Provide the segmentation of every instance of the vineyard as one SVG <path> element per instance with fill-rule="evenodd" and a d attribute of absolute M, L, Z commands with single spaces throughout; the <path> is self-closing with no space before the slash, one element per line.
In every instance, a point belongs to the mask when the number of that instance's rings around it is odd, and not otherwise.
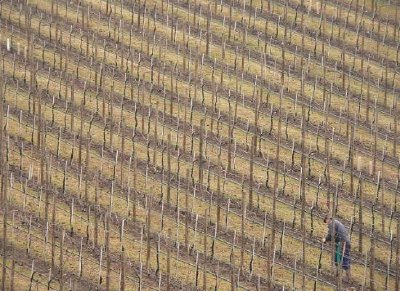
<path fill-rule="evenodd" d="M 295 290 L 400 290 L 400 151 L 398 128 L 400 124 L 400 4 L 394 0 L 5 0 L 0 2 L 0 131 L 1 277 L 2 290 Z M 328 229 L 322 218 L 329 213 L 347 227 L 351 241 L 351 277 L 349 281 L 333 264 L 334 244 L 321 242 Z"/>

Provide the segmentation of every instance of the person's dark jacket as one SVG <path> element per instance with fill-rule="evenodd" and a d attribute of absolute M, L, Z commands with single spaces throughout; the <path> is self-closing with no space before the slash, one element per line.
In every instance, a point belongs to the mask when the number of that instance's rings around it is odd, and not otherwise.
<path fill-rule="evenodd" d="M 349 236 L 345 227 L 342 223 L 338 221 L 333 219 L 329 224 L 328 227 L 328 234 L 327 234 L 325 239 L 326 241 L 330 241 L 332 240 L 333 230 L 333 224 L 335 227 L 335 242 L 345 242 L 350 245 L 350 241 Z"/>

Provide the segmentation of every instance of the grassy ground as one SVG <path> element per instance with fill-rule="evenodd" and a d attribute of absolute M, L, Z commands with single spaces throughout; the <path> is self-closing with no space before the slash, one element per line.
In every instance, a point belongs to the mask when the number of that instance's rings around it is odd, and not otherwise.
<path fill-rule="evenodd" d="M 208 242 L 207 287 L 229 289 L 232 275 L 239 278 L 239 288 L 254 289 L 258 278 L 265 284 L 267 259 L 262 237 L 271 235 L 270 220 L 263 226 L 263 212 L 270 218 L 272 211 L 272 189 L 256 190 L 257 207 L 248 210 L 244 221 L 245 237 L 240 236 L 242 198 L 247 205 L 248 186 L 246 182 L 243 197 L 241 179 L 249 174 L 251 132 L 247 132 L 246 126 L 255 127 L 254 79 L 258 80 L 256 98 L 263 92 L 261 113 L 257 122 L 258 132 L 264 132 L 254 168 L 255 185 L 263 185 L 269 172 L 269 188 L 273 185 L 274 165 L 267 171 L 267 160 L 273 162 L 276 147 L 278 115 L 270 116 L 270 107 L 277 108 L 279 101 L 279 89 L 284 28 L 273 21 L 268 25 L 268 33 L 277 43 L 267 45 L 266 55 L 272 62 L 267 66 L 262 65 L 263 44 L 253 32 L 245 36 L 239 26 L 228 40 L 228 27 L 223 18 L 240 23 L 243 16 L 256 32 L 264 32 L 265 19 L 254 19 L 249 6 L 243 13 L 241 6 L 234 6 L 231 18 L 228 4 L 217 4 L 210 25 L 211 38 L 210 53 L 201 66 L 201 54 L 205 53 L 206 1 L 195 1 L 204 11 L 199 15 L 189 37 L 183 26 L 193 22 L 186 3 L 170 4 L 162 9 L 160 3 L 150 1 L 145 4 L 158 12 L 159 18 L 143 17 L 144 33 L 134 30 L 130 36 L 129 24 L 117 30 L 119 18 L 126 24 L 139 17 L 137 11 L 132 15 L 127 5 L 121 9 L 115 1 L 109 28 L 105 1 L 91 3 L 91 21 L 83 30 L 96 34 L 96 39 L 82 37 L 76 29 L 70 34 L 69 26 L 79 26 L 80 8 L 71 3 L 66 16 L 65 3 L 59 1 L 57 27 L 40 20 L 40 13 L 32 13 L 32 32 L 38 35 L 33 50 L 33 57 L 39 68 L 36 74 L 38 90 L 30 97 L 23 78 L 30 79 L 31 71 L 25 73 L 23 56 L 4 52 L 3 70 L 8 79 L 4 100 L 11 110 L 7 120 L 7 133 L 11 139 L 9 163 L 15 176 L 23 160 L 20 172 L 33 178 L 15 182 L 10 191 L 9 209 L 23 209 L 16 219 L 20 233 L 32 233 L 31 253 L 19 259 L 21 265 L 15 270 L 29 277 L 31 258 L 40 262 L 37 280 L 45 285 L 52 254 L 43 237 L 45 230 L 43 195 L 40 190 L 40 153 L 36 151 L 38 126 L 30 111 L 43 88 L 42 112 L 48 128 L 45 140 L 46 152 L 54 157 L 51 182 L 57 202 L 57 227 L 66 231 L 64 281 L 77 286 L 98 285 L 100 246 L 105 244 L 104 218 L 99 218 L 99 246 L 93 247 L 95 215 L 111 212 L 113 217 L 109 251 L 112 255 L 111 289 L 119 289 L 121 245 L 133 266 L 127 272 L 127 288 L 138 288 L 138 265 L 145 264 L 148 210 L 148 200 L 152 198 L 149 270 L 141 283 L 156 288 L 157 236 L 162 238 L 159 261 L 161 274 L 165 277 L 168 244 L 172 252 L 171 271 L 176 286 L 203 286 L 204 240 Z M 359 124 L 355 126 L 355 136 L 361 147 L 354 157 L 363 176 L 364 250 L 358 253 L 358 231 L 351 236 L 356 257 L 353 268 L 354 286 L 369 284 L 369 278 L 364 282 L 364 257 L 369 249 L 372 218 L 370 207 L 376 196 L 376 172 L 381 169 L 386 187 L 379 191 L 376 217 L 374 223 L 379 240 L 376 244 L 376 287 L 384 289 L 386 264 L 390 255 L 390 234 L 395 233 L 395 221 L 391 219 L 395 196 L 396 165 L 378 160 L 375 175 L 368 174 L 374 155 L 370 123 L 365 125 L 367 105 L 365 101 L 366 86 L 354 75 L 346 77 L 346 87 L 353 95 L 362 94 L 364 99 L 360 106 L 355 98 L 349 102 L 341 89 L 341 72 L 328 68 L 325 78 L 339 89 L 330 95 L 320 82 L 314 89 L 314 80 L 324 73 L 319 57 L 312 57 L 303 68 L 299 68 L 300 57 L 294 46 L 301 47 L 302 40 L 300 32 L 290 32 L 290 47 L 286 48 L 285 91 L 282 101 L 282 143 L 280 161 L 286 165 L 279 168 L 278 187 L 281 192 L 276 211 L 280 227 L 285 221 L 286 229 L 282 248 L 278 229 L 275 245 L 283 250 L 272 270 L 275 284 L 301 288 L 301 273 L 297 264 L 301 261 L 300 208 L 293 210 L 293 200 L 299 198 L 300 153 L 294 155 L 294 169 L 290 169 L 292 141 L 300 149 L 301 130 L 300 125 L 301 106 L 291 97 L 301 92 L 301 72 L 306 72 L 307 80 L 304 84 L 304 94 L 299 100 L 307 105 L 312 95 L 315 106 L 311 107 L 305 145 L 309 152 L 320 150 L 309 162 L 312 174 L 306 184 L 306 213 L 305 217 L 307 265 L 306 289 L 312 289 L 320 251 L 318 242 L 327 229 L 320 219 L 327 210 L 323 205 L 327 195 L 324 177 L 324 98 L 329 94 L 330 103 L 329 130 L 335 129 L 335 138 L 329 151 L 331 159 L 339 164 L 330 167 L 331 191 L 338 185 L 339 201 L 338 216 L 348 225 L 353 218 L 359 227 L 357 201 L 350 192 L 350 171 L 347 161 L 348 150 L 345 120 L 337 117 L 338 111 L 351 116 L 360 111 Z M 373 37 L 365 39 L 365 52 L 353 58 L 353 51 L 346 46 L 346 65 L 354 64 L 354 71 L 365 76 L 365 68 L 361 71 L 361 59 L 369 53 L 375 56 L 369 61 L 371 94 L 381 109 L 378 120 L 377 153 L 386 151 L 390 160 L 398 155 L 399 148 L 393 157 L 393 112 L 390 107 L 397 94 L 391 88 L 387 92 L 387 106 L 383 102 L 384 88 L 372 81 L 382 77 L 385 68 L 379 60 L 383 57 L 395 62 L 397 49 L 389 43 L 377 48 L 378 42 Z M 327 24 L 325 35 L 352 45 L 356 38 L 354 8 L 349 14 L 350 27 L 344 32 L 340 26 Z M 227 117 L 230 110 L 235 110 L 238 118 L 232 135 L 237 148 L 234 167 L 224 178 L 228 157 L 229 124 Z M 322 249 L 322 281 L 317 282 L 317 289 L 330 289 L 336 280 L 331 274 L 329 247 Z M 206 158 L 203 181 L 198 180 L 199 126 L 203 118 L 208 136 L 202 152 Z M 87 200 L 82 197 L 85 183 L 79 173 L 78 154 L 86 161 L 85 147 L 89 129 L 91 140 L 89 168 L 82 171 L 88 175 Z M 308 30 L 317 32 L 320 19 L 319 2 L 308 2 L 310 13 L 305 15 L 304 23 Z M 20 29 L 12 34 L 8 26 L 1 29 L 2 44 L 11 37 L 13 47 L 27 47 L 26 36 Z M 166 166 L 168 135 L 171 135 L 171 204 L 164 203 L 167 190 L 166 173 L 160 170 Z M 190 191 L 186 210 L 185 171 L 192 172 L 193 182 L 208 184 L 208 190 L 201 193 Z M 2 16 L 16 27 L 25 22 L 25 16 L 4 2 Z M 325 43 L 325 56 L 330 64 L 341 62 L 342 47 Z M 217 217 L 218 175 L 221 179 L 222 229 L 214 233 Z M 84 239 L 90 232 L 82 254 L 85 267 L 82 278 L 73 277 L 79 270 L 79 241 Z M 163 23 L 172 15 L 180 24 L 174 41 L 168 40 L 172 29 Z M 389 65 L 387 76 L 390 86 L 399 86 L 395 67 Z M 51 1 L 29 3 L 44 13 L 51 13 Z M 190 214 L 189 237 L 190 255 L 185 249 L 185 217 Z M 310 208 L 316 201 L 318 191 L 320 205 L 311 225 Z M 314 51 L 314 38 L 306 35 L 303 48 Z M 283 3 L 272 3 L 273 14 L 283 16 Z M 330 1 L 325 11 L 327 20 L 337 13 Z M 238 273 L 241 257 L 240 240 L 244 240 L 243 273 Z M 122 242 L 118 228 L 123 219 L 128 225 Z M 129 160 L 134 145 L 134 156 L 143 168 L 134 168 Z M 96 199 L 94 178 L 99 170 L 102 174 Z M 27 278 L 19 276 L 15 283 L 24 288 L 30 284 Z M 235 46 L 241 47 L 243 40 L 246 46 L 246 55 L 235 54 Z M 49 42 L 50 36 L 60 36 L 57 51 Z M 97 92 L 100 62 L 103 67 L 102 88 Z M 26 249 L 26 241 L 13 239 L 16 249 Z M 84 142 L 80 154 L 78 134 L 81 124 Z M 288 23 L 294 21 L 295 9 L 288 8 Z M 228 91 L 242 95 L 228 103 Z M 390 275 L 387 282 L 389 289 L 394 287 L 395 277 Z M 119 45 L 102 47 L 102 38 Z M 135 142 L 130 139 L 137 119 L 138 123 Z M 103 254 L 102 278 L 106 276 L 105 254 Z M 29 229 L 26 218 L 34 217 L 34 226 Z M 373 22 L 367 14 L 365 24 L 370 30 Z M 317 41 L 317 53 L 321 53 L 323 40 Z M 323 187 L 317 191 L 318 177 L 322 177 Z M 73 202 L 75 214 L 71 224 L 70 210 Z M 393 34 L 394 25 L 388 24 L 388 36 Z M 151 82 L 166 91 L 150 89 Z M 89 207 L 99 207 L 99 212 L 87 212 Z M 69 75 L 69 80 L 59 76 L 63 70 Z M 290 118 L 285 135 L 285 114 Z M 238 65 L 238 78 L 234 75 L 235 61 Z M 137 87 L 136 71 L 143 85 Z M 131 215 L 135 204 L 137 213 L 136 220 Z M 206 235 L 204 225 L 209 222 L 211 227 Z M 134 52 L 131 57 L 125 49 L 130 46 Z M 137 61 L 139 51 L 143 57 L 140 66 Z M 57 135 L 60 129 L 62 138 L 59 146 Z M 130 82 L 123 82 L 126 71 Z M 192 80 L 189 86 L 187 78 L 190 71 Z M 140 193 L 134 201 L 131 193 Z M 19 112 L 24 112 L 21 126 Z M 69 46 L 69 56 L 66 64 L 66 51 Z M 65 185 L 67 196 L 60 192 Z M 43 38 L 49 43 L 43 49 Z M 320 129 L 317 143 L 316 126 Z M 146 44 L 154 36 L 156 42 Z M 212 91 L 218 83 L 217 95 Z M 20 149 L 22 140 L 27 149 Z M 73 84 L 74 100 L 70 97 Z M 84 99 L 83 116 L 80 107 Z M 272 125 L 272 135 L 266 134 Z M 74 236 L 68 233 L 73 226 Z M 137 180 L 133 186 L 133 172 Z M 339 21 L 344 21 L 344 10 Z M 395 260 L 389 267 L 394 270 Z"/>

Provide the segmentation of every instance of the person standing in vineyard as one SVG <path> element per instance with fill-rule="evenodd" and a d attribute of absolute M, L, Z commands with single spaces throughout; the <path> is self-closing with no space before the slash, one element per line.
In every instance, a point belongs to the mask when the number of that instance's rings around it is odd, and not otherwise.
<path fill-rule="evenodd" d="M 341 222 L 337 220 L 332 218 L 331 216 L 327 215 L 324 219 L 324 223 L 328 224 L 328 232 L 326 236 L 322 239 L 323 243 L 331 241 L 334 233 L 335 251 L 335 256 L 334 258 L 336 266 L 342 264 L 342 268 L 346 271 L 346 277 L 349 281 L 350 277 L 350 250 L 351 246 L 350 243 L 349 236 L 345 227 Z"/>

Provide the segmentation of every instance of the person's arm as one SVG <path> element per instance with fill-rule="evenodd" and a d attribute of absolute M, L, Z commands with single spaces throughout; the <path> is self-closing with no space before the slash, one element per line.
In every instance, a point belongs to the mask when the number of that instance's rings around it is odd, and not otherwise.
<path fill-rule="evenodd" d="M 328 227 L 328 231 L 327 235 L 323 238 L 323 242 L 327 242 L 331 241 L 332 237 L 332 233 L 331 235 L 332 229 L 332 224 L 329 224 Z"/>

